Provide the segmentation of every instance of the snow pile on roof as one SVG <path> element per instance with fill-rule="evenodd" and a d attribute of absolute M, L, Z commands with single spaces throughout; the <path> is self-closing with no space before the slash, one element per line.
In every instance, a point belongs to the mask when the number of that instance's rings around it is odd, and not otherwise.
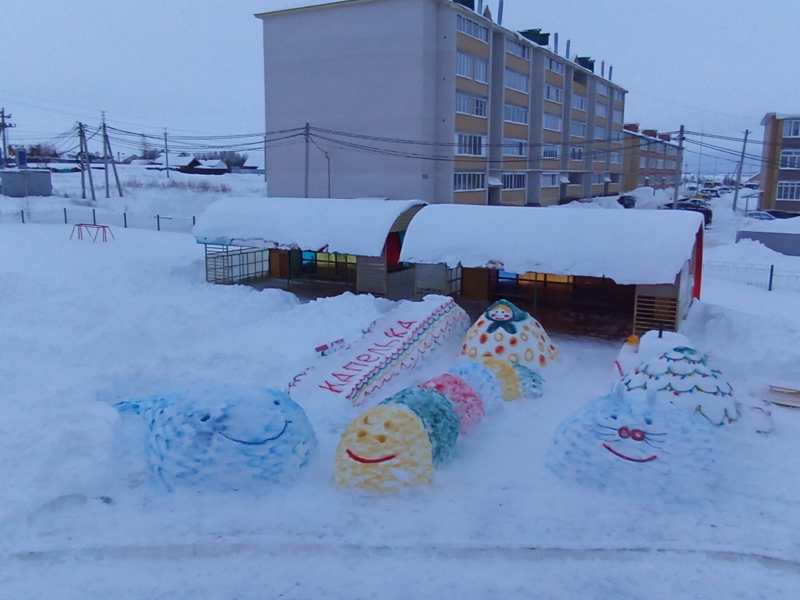
<path fill-rule="evenodd" d="M 351 0 L 272 0 L 268 9 L 259 13 L 259 15 L 279 12 L 297 9 L 307 8 L 331 4 L 338 4 L 353 1 Z"/>
<path fill-rule="evenodd" d="M 247 246 L 257 246 L 319 250 L 367 256 L 381 256 L 388 233 L 397 219 L 407 211 L 424 203 L 418 200 L 389 200 L 381 198 L 337 199 L 310 198 L 232 198 L 216 201 L 199 218 L 193 233 L 199 243 Z"/>
<path fill-rule="evenodd" d="M 404 241 L 401 260 L 416 263 L 446 263 L 451 266 L 502 268 L 516 273 L 531 272 L 612 278 L 617 284 L 671 284 L 692 254 L 697 233 L 703 226 L 702 215 L 686 211 L 585 210 L 459 205 L 432 205 L 424 208 L 411 222 Z"/>

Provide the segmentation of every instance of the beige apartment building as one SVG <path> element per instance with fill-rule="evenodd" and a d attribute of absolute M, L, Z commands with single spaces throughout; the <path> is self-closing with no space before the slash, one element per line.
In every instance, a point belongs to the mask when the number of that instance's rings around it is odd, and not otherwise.
<path fill-rule="evenodd" d="M 306 6 L 263 12 L 264 42 L 267 130 L 289 129 L 310 122 L 312 132 L 325 129 L 314 141 L 328 154 L 329 162 L 313 146 L 310 155 L 310 195 L 325 195 L 329 163 L 334 196 L 381 196 L 486 205 L 545 205 L 594 196 L 617 194 L 622 190 L 625 89 L 611 81 L 612 71 L 590 59 L 560 52 L 556 36 L 534 29 L 518 32 L 500 25 L 490 11 L 465 0 L 334 0 L 324 3 L 312 0 Z M 272 195 L 303 195 L 305 155 L 301 143 L 269 152 L 267 169 Z"/>
<path fill-rule="evenodd" d="M 650 129 L 640 130 L 638 122 L 624 125 L 624 164 L 623 191 L 627 192 L 639 187 L 646 186 L 661 189 L 674 186 L 675 182 L 681 180 L 683 160 L 682 152 L 678 144 L 672 141 L 672 135 L 667 133 L 660 133 L 656 130 Z"/>
<path fill-rule="evenodd" d="M 762 191 L 759 204 L 761 210 L 771 209 L 800 213 L 800 114 L 788 114 L 768 113 L 761 122 L 765 129 L 760 182 Z"/>

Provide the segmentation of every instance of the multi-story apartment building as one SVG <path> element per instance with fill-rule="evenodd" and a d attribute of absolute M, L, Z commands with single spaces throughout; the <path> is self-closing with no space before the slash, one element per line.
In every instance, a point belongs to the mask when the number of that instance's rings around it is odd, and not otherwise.
<path fill-rule="evenodd" d="M 309 195 L 326 196 L 329 164 L 334 196 L 383 196 L 475 204 L 540 205 L 621 191 L 625 89 L 595 71 L 592 59 L 561 56 L 547 34 L 534 29 L 521 34 L 495 23 L 488 10 L 479 15 L 469 0 L 309 0 L 309 5 L 257 14 L 263 20 L 267 131 L 282 130 L 310 124 Z M 267 168 L 271 195 L 304 195 L 306 152 L 302 137 L 269 151 Z"/>
<path fill-rule="evenodd" d="M 650 129 L 640 130 L 638 122 L 624 125 L 624 164 L 623 191 L 630 191 L 638 187 L 647 186 L 659 189 L 673 187 L 676 181 L 680 181 L 682 173 L 683 156 L 679 145 L 673 142 L 671 134 L 663 133 Z"/>
<path fill-rule="evenodd" d="M 761 122 L 765 129 L 762 157 L 760 210 L 773 209 L 791 212 L 800 212 L 800 114 L 784 114 L 768 113 Z"/>

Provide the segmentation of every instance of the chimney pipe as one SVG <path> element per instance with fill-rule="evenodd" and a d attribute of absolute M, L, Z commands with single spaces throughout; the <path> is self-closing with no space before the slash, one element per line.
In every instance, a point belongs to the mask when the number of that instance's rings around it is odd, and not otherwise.
<path fill-rule="evenodd" d="M 476 13 L 481 14 L 483 13 L 483 0 L 478 0 L 477 7 Z"/>
<path fill-rule="evenodd" d="M 608 80 L 611 81 L 612 81 L 613 77 L 613 65 L 609 65 L 608 74 Z"/>
<path fill-rule="evenodd" d="M 504 0 L 499 0 L 498 12 L 497 23 L 502 26 L 504 9 Z"/>
<path fill-rule="evenodd" d="M 556 31 L 554 34 L 554 51 L 558 56 L 559 50 L 559 35 Z"/>
<path fill-rule="evenodd" d="M 571 40 L 569 38 L 566 43 L 565 57 L 569 60 L 570 56 Z"/>
<path fill-rule="evenodd" d="M 601 75 L 604 79 L 605 77 L 605 63 L 604 61 L 605 60 L 601 61 Z"/>

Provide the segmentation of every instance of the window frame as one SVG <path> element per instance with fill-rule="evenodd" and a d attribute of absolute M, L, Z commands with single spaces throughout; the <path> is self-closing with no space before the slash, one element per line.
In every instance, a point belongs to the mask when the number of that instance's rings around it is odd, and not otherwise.
<path fill-rule="evenodd" d="M 570 145 L 569 160 L 576 161 L 584 161 L 586 153 L 584 146 L 580 145 Z M 573 152 L 578 149 L 578 152 Z M 579 156 L 574 156 L 579 153 Z"/>
<path fill-rule="evenodd" d="M 545 112 L 543 115 L 543 129 L 550 131 L 559 132 L 559 133 L 563 132 L 563 117 L 552 113 Z M 547 121 L 548 117 L 554 119 L 558 119 L 558 130 L 548 126 Z"/>
<path fill-rule="evenodd" d="M 545 83 L 544 90 L 544 100 L 559 104 L 563 104 L 564 89 L 549 83 Z M 556 94 L 557 99 L 550 97 L 550 92 L 552 91 Z"/>
<path fill-rule="evenodd" d="M 502 157 L 527 158 L 529 154 L 529 145 L 528 140 L 520 138 L 504 137 L 503 136 Z M 516 146 L 520 152 L 516 153 L 509 153 L 509 150 L 513 150 Z"/>
<path fill-rule="evenodd" d="M 586 121 L 582 121 L 577 119 L 570 120 L 570 137 L 578 137 L 586 139 L 587 138 L 588 124 Z M 576 133 L 574 129 L 575 125 L 582 125 L 582 133 Z"/>
<path fill-rule="evenodd" d="M 484 84 L 488 84 L 489 74 L 489 68 L 488 61 L 463 50 L 457 50 L 456 72 L 456 76 Z M 479 63 L 485 66 L 485 78 L 483 79 L 478 78 L 478 69 L 476 68 Z M 468 73 L 464 73 L 460 71 L 462 58 L 466 60 L 467 64 L 466 63 Z"/>
<path fill-rule="evenodd" d="M 561 160 L 561 144 L 557 143 L 549 142 L 543 142 L 541 149 L 541 159 L 550 161 Z M 546 156 L 546 152 L 549 148 L 549 150 L 555 149 L 555 156 Z"/>
<path fill-rule="evenodd" d="M 783 170 L 800 170 L 800 148 L 795 149 L 793 148 L 781 149 L 779 164 L 779 168 Z"/>
<path fill-rule="evenodd" d="M 587 112 L 588 104 L 588 97 L 584 95 L 577 92 L 573 92 L 571 99 L 571 109 L 578 110 L 583 112 Z M 580 99 L 581 101 L 579 106 L 576 106 L 576 99 Z"/>
<path fill-rule="evenodd" d="M 565 64 L 562 62 L 557 60 L 552 57 L 548 57 L 548 60 L 546 65 L 546 69 L 557 74 L 563 75 L 565 71 Z M 555 64 L 558 68 L 552 68 Z"/>
<path fill-rule="evenodd" d="M 595 116 L 607 119 L 608 115 L 609 105 L 603 102 L 596 102 L 595 107 Z M 602 112 L 600 111 L 602 106 Z"/>
<path fill-rule="evenodd" d="M 484 119 L 488 119 L 488 97 L 481 96 L 460 90 L 456 90 L 456 106 L 455 113 Z M 466 97 L 472 111 L 468 112 L 465 112 L 459 109 L 459 97 Z M 475 111 L 475 109 L 478 105 L 479 101 L 483 103 L 484 111 L 482 115 Z"/>
<path fill-rule="evenodd" d="M 559 188 L 561 184 L 560 182 L 561 176 L 560 172 L 542 172 L 541 174 L 540 187 L 543 189 L 550 189 Z M 550 177 L 554 177 L 555 185 L 548 184 L 545 182 L 545 178 L 549 178 Z"/>
<path fill-rule="evenodd" d="M 608 130 L 605 126 L 595 125 L 593 129 L 593 136 L 592 134 L 593 141 L 599 140 L 600 141 L 607 141 Z M 603 135 L 599 137 L 599 131 L 603 131 Z"/>
<path fill-rule="evenodd" d="M 513 171 L 511 172 L 503 172 L 501 177 L 502 185 L 502 189 L 505 191 L 514 191 L 527 190 L 528 176 L 527 172 L 521 171 Z M 522 185 L 506 187 L 506 179 L 507 177 L 512 179 L 512 184 L 520 181 L 516 178 L 521 178 Z"/>
<path fill-rule="evenodd" d="M 489 28 L 459 13 L 457 15 L 456 30 L 468 36 L 488 44 L 489 40 Z M 473 25 L 473 30 L 483 34 L 481 35 L 476 35 L 470 30 L 469 25 Z"/>
<path fill-rule="evenodd" d="M 504 87 L 525 94 L 529 94 L 530 88 L 530 78 L 529 74 L 524 74 L 511 68 L 506 66 L 505 68 Z M 525 82 L 525 89 L 515 87 L 511 85 L 513 77 L 509 77 L 509 72 L 520 79 L 524 78 Z"/>
<path fill-rule="evenodd" d="M 504 122 L 519 124 L 524 125 L 529 125 L 529 114 L 530 112 L 528 107 L 524 107 L 520 105 L 508 102 L 504 102 Z M 520 111 L 524 111 L 525 117 L 525 121 L 519 121 L 509 118 L 509 107 L 512 113 L 516 110 Z M 514 117 L 513 113 L 511 116 Z"/>
<path fill-rule="evenodd" d="M 511 38 L 505 37 L 505 52 L 526 61 L 530 59 L 530 47 L 518 41 Z M 514 52 L 509 48 L 519 48 L 521 51 L 521 53 Z"/>
<path fill-rule="evenodd" d="M 463 132 L 456 132 L 454 137 L 455 145 L 455 156 L 477 157 L 480 158 L 486 156 L 487 144 L 487 136 L 482 134 Z M 474 143 L 476 139 L 479 140 L 479 147 L 480 153 L 462 152 L 462 148 L 466 148 L 468 150 L 473 149 Z M 466 138 L 473 138 L 469 143 L 465 142 Z"/>
<path fill-rule="evenodd" d="M 800 138 L 800 119 L 787 119 L 783 121 L 783 138 L 788 139 Z"/>
<path fill-rule="evenodd" d="M 470 171 L 464 172 L 454 171 L 453 188 L 453 192 L 467 192 L 486 191 L 486 173 L 484 172 Z M 461 177 L 465 183 L 470 181 L 470 177 L 475 178 L 475 182 L 481 187 L 469 187 L 459 188 L 457 183 Z"/>

